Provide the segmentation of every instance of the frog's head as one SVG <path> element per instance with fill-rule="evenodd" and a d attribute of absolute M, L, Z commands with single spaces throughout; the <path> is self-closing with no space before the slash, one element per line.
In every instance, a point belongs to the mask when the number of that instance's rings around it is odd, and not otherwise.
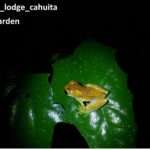
<path fill-rule="evenodd" d="M 80 86 L 79 83 L 77 81 L 71 80 L 64 88 L 66 94 L 73 97 L 77 97 L 81 95 L 82 94 L 80 88 L 81 88 L 81 84 Z"/>

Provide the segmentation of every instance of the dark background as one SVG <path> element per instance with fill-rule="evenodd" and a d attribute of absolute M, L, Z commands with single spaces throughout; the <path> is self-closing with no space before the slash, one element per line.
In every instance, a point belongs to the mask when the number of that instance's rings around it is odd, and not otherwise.
<path fill-rule="evenodd" d="M 118 50 L 117 55 L 117 61 L 123 70 L 128 73 L 129 79 L 128 83 L 130 88 L 134 95 L 134 108 L 136 121 L 138 126 L 137 143 L 137 147 L 150 147 L 149 120 L 149 93 L 148 89 L 149 85 L 148 81 L 149 77 L 148 75 L 149 65 L 148 67 L 149 54 L 148 54 L 150 41 L 149 36 L 150 30 L 148 22 L 149 22 L 149 16 L 136 11 L 124 5 L 120 7 L 114 6 L 107 7 L 107 3 L 105 8 L 100 4 L 86 5 L 74 4 L 67 7 L 61 6 L 61 10 L 56 13 L 52 13 L 51 15 L 33 13 L 29 15 L 24 15 L 22 18 L 23 24 L 16 26 L 0 26 L 0 57 L 1 77 L 7 79 L 6 74 L 16 74 L 21 71 L 44 72 L 48 72 L 49 67 L 47 62 L 49 57 L 55 52 L 67 53 L 72 50 L 82 41 L 88 38 L 94 39 Z M 3 133 L 2 147 L 7 146 L 7 141 L 12 140 L 7 137 L 8 133 Z M 5 122 L 6 118 L 3 108 L 1 108 L 1 122 Z M 1 128 L 8 128 L 5 124 L 1 124 Z M 3 84 L 8 81 L 3 80 Z M 2 96 L 3 92 L 1 92 Z"/>

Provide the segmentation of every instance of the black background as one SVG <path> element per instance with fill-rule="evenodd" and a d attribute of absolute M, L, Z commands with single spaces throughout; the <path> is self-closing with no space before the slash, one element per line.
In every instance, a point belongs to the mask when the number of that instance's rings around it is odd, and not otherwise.
<path fill-rule="evenodd" d="M 150 31 L 149 24 L 149 17 L 147 13 L 143 13 L 135 10 L 131 7 L 125 5 L 117 6 L 105 4 L 106 5 L 91 3 L 89 5 L 73 4 L 68 6 L 60 5 L 61 10 L 56 13 L 44 14 L 33 13 L 29 15 L 23 15 L 22 19 L 23 23 L 16 26 L 12 25 L 0 25 L 0 61 L 2 76 L 5 76 L 5 73 L 11 71 L 15 73 L 19 71 L 25 71 L 48 72 L 49 67 L 47 63 L 50 55 L 56 52 L 67 53 L 73 49 L 82 41 L 88 38 L 94 39 L 118 50 L 117 57 L 117 61 L 123 70 L 128 73 L 129 79 L 128 83 L 130 88 L 134 95 L 134 108 L 136 121 L 138 126 L 137 143 L 137 147 L 150 147 L 149 120 L 149 85 L 148 80 L 149 78 L 148 73 L 149 67 L 148 63 L 149 57 L 148 53 L 150 40 L 149 35 Z M 2 134 L 4 137 L 2 146 L 6 146 L 9 133 L 6 132 Z M 3 109 L 1 108 L 2 123 L 6 118 Z M 8 126 L 1 125 L 4 129 Z M 14 16 L 18 14 L 10 14 Z"/>

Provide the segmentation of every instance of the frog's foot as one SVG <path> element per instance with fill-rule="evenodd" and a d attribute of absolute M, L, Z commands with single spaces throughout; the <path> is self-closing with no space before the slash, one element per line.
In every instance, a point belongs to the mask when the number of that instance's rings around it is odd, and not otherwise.
<path fill-rule="evenodd" d="M 78 112 L 80 114 L 87 114 L 91 111 L 87 111 L 86 107 L 87 105 L 87 104 L 91 103 L 88 101 L 84 101 L 86 102 L 82 102 L 84 103 L 79 107 Z"/>

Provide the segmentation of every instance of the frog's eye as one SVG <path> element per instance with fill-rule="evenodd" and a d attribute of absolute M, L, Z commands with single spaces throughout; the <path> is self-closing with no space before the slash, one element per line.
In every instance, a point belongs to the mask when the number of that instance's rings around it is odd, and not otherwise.
<path fill-rule="evenodd" d="M 70 88 L 69 87 L 65 87 L 65 91 L 70 91 Z"/>

